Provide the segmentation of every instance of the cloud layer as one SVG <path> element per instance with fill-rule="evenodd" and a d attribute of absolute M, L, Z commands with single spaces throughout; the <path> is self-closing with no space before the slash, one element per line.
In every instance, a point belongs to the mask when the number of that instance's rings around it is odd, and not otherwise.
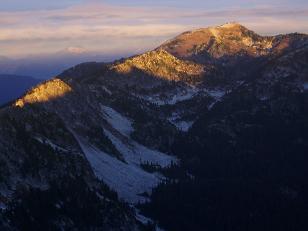
<path fill-rule="evenodd" d="M 1 55 L 14 56 L 54 52 L 73 46 L 81 46 L 91 51 L 120 54 L 125 53 L 136 53 L 156 47 L 163 41 L 185 30 L 212 25 L 216 25 L 231 21 L 237 21 L 262 34 L 272 34 L 294 32 L 308 32 L 308 4 L 300 8 L 288 9 L 283 7 L 261 6 L 240 8 L 236 7 L 217 10 L 204 7 L 196 8 L 142 6 L 144 7 L 104 4 L 99 1 L 91 1 L 64 8 L 54 9 L 34 9 L 19 11 L 0 11 L 0 45 Z"/>

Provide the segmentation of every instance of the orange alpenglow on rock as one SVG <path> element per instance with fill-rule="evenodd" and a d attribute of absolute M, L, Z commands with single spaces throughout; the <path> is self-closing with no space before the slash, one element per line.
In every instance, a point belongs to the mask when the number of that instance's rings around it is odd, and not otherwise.
<path fill-rule="evenodd" d="M 121 63 L 112 67 L 112 69 L 116 70 L 118 73 L 127 74 L 135 69 L 143 71 L 151 75 L 156 76 L 160 78 L 177 81 L 181 80 L 183 76 L 190 76 L 188 75 L 198 76 L 202 75 L 205 71 L 203 66 L 192 62 L 180 60 L 170 54 L 166 51 L 162 49 L 151 51 L 141 55 L 128 59 Z"/>
<path fill-rule="evenodd" d="M 237 23 L 228 23 L 220 26 L 204 28 L 185 32 L 171 40 L 167 41 L 160 47 L 176 57 L 184 58 L 200 54 L 204 55 L 202 52 L 206 51 L 207 54 L 214 58 L 220 58 L 227 55 L 228 56 L 237 54 L 243 52 L 252 56 L 266 55 L 269 49 L 273 47 L 273 43 L 274 37 L 265 37 L 261 36 L 241 25 Z"/>
<path fill-rule="evenodd" d="M 41 84 L 31 90 L 24 96 L 16 101 L 14 105 L 17 107 L 23 107 L 27 104 L 31 104 L 43 102 L 47 102 L 54 99 L 61 97 L 72 91 L 72 88 L 67 84 L 63 81 L 57 78 L 51 80 Z"/>

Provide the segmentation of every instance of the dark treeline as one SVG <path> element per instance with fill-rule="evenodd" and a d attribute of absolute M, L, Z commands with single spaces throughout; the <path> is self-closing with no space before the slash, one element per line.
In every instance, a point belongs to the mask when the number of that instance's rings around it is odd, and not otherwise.
<path fill-rule="evenodd" d="M 227 101 L 199 119 L 189 133 L 178 140 L 174 147 L 174 152 L 180 154 L 182 161 L 182 166 L 177 169 L 178 173 L 176 181 L 165 182 L 153 191 L 151 202 L 141 207 L 144 213 L 154 218 L 160 225 L 168 230 L 186 231 L 191 230 L 233 230 L 270 230 L 284 230 L 293 231 L 308 230 L 308 167 L 308 127 L 306 103 L 308 97 L 289 96 L 288 100 L 272 102 L 261 107 L 244 95 L 240 104 L 236 106 L 234 101 Z M 194 177 L 179 177 L 181 172 L 190 172 Z"/>

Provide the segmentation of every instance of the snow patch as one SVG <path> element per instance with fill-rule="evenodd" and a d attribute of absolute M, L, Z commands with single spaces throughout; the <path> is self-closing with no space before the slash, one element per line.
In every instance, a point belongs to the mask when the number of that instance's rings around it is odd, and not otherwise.
<path fill-rule="evenodd" d="M 128 138 L 127 142 L 125 144 L 118 138 L 108 130 L 104 128 L 104 132 L 109 139 L 110 139 L 117 149 L 123 156 L 126 162 L 139 165 L 142 163 L 147 162 L 159 165 L 162 167 L 167 167 L 173 162 L 177 162 L 177 159 L 174 157 L 155 150 L 150 149 L 140 144 L 133 140 L 129 136 L 132 131 L 133 131 L 132 122 L 126 117 L 117 112 L 109 107 L 103 106 L 103 110 L 108 116 L 107 120 L 113 127 L 115 129 L 121 134 Z"/>
<path fill-rule="evenodd" d="M 172 162 L 176 163 L 177 159 L 174 157 L 155 150 L 152 150 L 130 139 L 129 142 L 129 146 L 128 144 L 124 144 L 121 140 L 115 137 L 112 133 L 105 129 L 104 131 L 107 137 L 110 139 L 117 149 L 122 155 L 127 163 L 138 165 L 139 165 L 146 162 L 156 164 L 162 167 L 166 167 L 170 166 Z"/>
<path fill-rule="evenodd" d="M 99 150 L 83 141 L 79 137 L 79 143 L 89 162 L 94 172 L 98 178 L 102 180 L 111 188 L 117 192 L 120 198 L 130 203 L 143 203 L 148 200 L 139 194 L 146 192 L 150 194 L 152 189 L 158 185 L 162 178 L 156 174 L 152 174 L 145 171 L 138 166 L 134 164 L 128 164 L 121 161 L 111 156 L 106 153 Z"/>
<path fill-rule="evenodd" d="M 178 113 L 174 112 L 173 114 L 172 112 L 172 116 L 168 118 L 168 121 L 174 125 L 175 126 L 181 131 L 186 132 L 190 129 L 194 122 L 195 121 L 191 121 L 181 120 L 181 116 Z"/>
<path fill-rule="evenodd" d="M 216 99 L 218 100 L 222 98 L 226 93 L 226 91 L 222 90 L 207 90 L 206 92 L 211 96 Z"/>
<path fill-rule="evenodd" d="M 164 103 L 168 105 L 173 105 L 179 102 L 188 100 L 192 98 L 193 98 L 193 96 L 198 92 L 194 89 L 188 89 L 188 91 L 187 92 L 178 94 L 173 96 L 172 99 L 169 100 Z"/>
<path fill-rule="evenodd" d="M 214 98 L 214 102 L 209 105 L 208 108 L 209 110 L 213 108 L 213 107 L 217 102 L 221 101 L 222 97 L 224 97 L 226 95 L 226 91 L 222 90 L 206 90 L 206 93 L 210 95 L 210 96 Z"/>
<path fill-rule="evenodd" d="M 104 86 L 102 86 L 102 88 L 110 97 L 112 94 L 112 93 L 109 89 Z"/>
<path fill-rule="evenodd" d="M 152 150 L 136 142 L 129 137 L 129 134 L 133 131 L 132 122 L 127 118 L 109 107 L 101 106 L 106 119 L 114 129 L 108 130 L 104 128 L 104 133 L 111 141 L 122 155 L 125 161 L 122 161 L 98 149 L 77 135 L 72 131 L 97 177 L 102 180 L 111 188 L 116 191 L 121 199 L 133 204 L 146 202 L 148 198 L 141 195 L 144 193 L 151 194 L 152 189 L 158 185 L 164 178 L 160 173 L 150 173 L 144 170 L 141 166 L 141 164 L 146 162 L 156 164 L 162 167 L 167 167 L 173 162 L 177 162 L 177 158 L 165 154 L 155 150 Z"/>
<path fill-rule="evenodd" d="M 137 97 L 152 103 L 158 105 L 158 106 L 169 105 L 174 105 L 180 102 L 188 100 L 194 97 L 200 90 L 196 88 L 187 88 L 184 90 L 178 91 L 176 94 L 170 95 L 163 97 L 159 94 L 152 95 L 150 96 L 146 96 L 136 95 Z"/>
<path fill-rule="evenodd" d="M 180 90 L 175 94 L 166 96 L 164 98 L 159 94 L 152 95 L 148 96 L 136 95 L 135 96 L 142 99 L 157 105 L 159 106 L 168 105 L 174 105 L 180 102 L 186 101 L 191 99 L 197 95 L 202 92 L 209 94 L 209 95 L 217 100 L 219 100 L 226 94 L 226 90 L 214 89 L 210 89 L 212 90 L 206 89 L 202 89 L 194 87 L 187 87 L 187 88 Z"/>
<path fill-rule="evenodd" d="M 142 224 L 146 225 L 150 223 L 150 224 L 154 224 L 154 221 L 151 219 L 142 215 L 138 209 L 134 208 L 136 212 L 136 219 L 142 223 Z M 164 231 L 163 229 L 156 225 L 155 230 L 156 231 Z"/>
<path fill-rule="evenodd" d="M 119 131 L 126 136 L 129 136 L 132 131 L 133 133 L 132 121 L 128 119 L 129 118 L 123 116 L 112 108 L 111 107 L 103 106 L 103 105 L 101 106 L 103 111 L 106 116 L 105 117 L 108 122 L 109 123 L 117 130 Z"/>
<path fill-rule="evenodd" d="M 147 225 L 149 223 L 154 223 L 153 220 L 147 217 L 143 216 L 139 210 L 135 208 L 136 212 L 136 219 L 142 223 L 142 224 Z"/>
<path fill-rule="evenodd" d="M 45 138 L 44 139 L 39 137 L 35 137 L 33 138 L 43 144 L 48 145 L 53 149 L 55 150 L 59 150 L 64 152 L 68 152 L 68 150 L 61 147 L 55 144 L 50 140 Z"/>
<path fill-rule="evenodd" d="M 194 123 L 193 121 L 172 121 L 171 123 L 175 125 L 180 131 L 186 132 L 191 128 Z"/>

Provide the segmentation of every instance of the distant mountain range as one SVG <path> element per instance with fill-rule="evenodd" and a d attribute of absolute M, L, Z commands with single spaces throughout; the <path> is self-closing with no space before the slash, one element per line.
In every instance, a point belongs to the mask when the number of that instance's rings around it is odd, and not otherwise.
<path fill-rule="evenodd" d="M 258 231 L 262 230 L 297 231 L 308 230 L 308 66 L 308 35 L 297 33 L 273 36 L 261 36 L 240 24 L 233 23 L 186 32 L 146 53 L 108 63 L 98 62 L 83 63 L 68 69 L 59 75 L 34 87 L 24 95 L 0 110 L 0 230 L 156 230 L 160 227 L 167 231 L 240 230 Z M 77 53 L 84 53 L 79 49 L 70 49 Z"/>
<path fill-rule="evenodd" d="M 10 101 L 17 99 L 17 98 L 22 96 L 26 91 L 27 90 L 41 82 L 43 80 L 36 79 L 32 77 L 26 76 L 6 75 L 1 75 L 0 73 L 0 106 Z"/>
<path fill-rule="evenodd" d="M 68 48 L 58 52 L 49 54 L 41 55 L 33 55 L 23 58 L 13 59 L 2 56 L 0 56 L 0 67 L 1 73 L 15 75 L 22 75 L 31 76 L 35 78 L 42 79 L 48 79 L 57 75 L 66 69 L 70 67 L 78 64 L 84 62 L 96 61 L 105 62 L 109 62 L 115 59 L 120 57 L 127 56 L 127 54 L 117 55 L 112 55 L 89 52 L 83 48 L 77 47 L 68 47 Z"/>

